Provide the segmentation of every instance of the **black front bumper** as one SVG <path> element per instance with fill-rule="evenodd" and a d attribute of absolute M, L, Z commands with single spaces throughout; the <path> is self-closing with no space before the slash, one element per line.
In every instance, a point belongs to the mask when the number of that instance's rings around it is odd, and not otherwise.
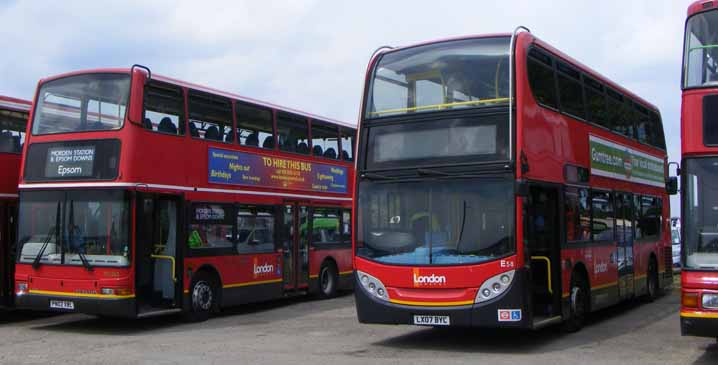
<path fill-rule="evenodd" d="M 112 317 L 117 317 L 132 318 L 136 317 L 136 304 L 134 298 L 122 299 L 79 298 L 75 297 L 67 297 L 46 295 L 30 294 L 16 296 L 15 301 L 15 308 L 46 312 L 75 313 L 79 313 Z M 69 301 L 74 304 L 74 309 L 70 310 L 50 308 L 50 300 Z"/>
<path fill-rule="evenodd" d="M 681 334 L 684 336 L 693 336 L 714 338 L 718 338 L 718 318 L 698 318 L 681 316 L 680 320 L 681 326 Z"/>
<path fill-rule="evenodd" d="M 531 328 L 532 321 L 525 293 L 526 273 L 522 270 L 517 270 L 511 285 L 502 295 L 490 301 L 478 304 L 462 306 L 438 307 L 412 306 L 392 303 L 378 299 L 366 291 L 355 274 L 355 288 L 356 308 L 359 322 L 377 324 L 414 324 L 414 315 L 448 315 L 450 319 L 450 325 L 460 327 L 511 328 Z M 521 319 L 517 321 L 499 321 L 499 310 L 521 310 Z"/>

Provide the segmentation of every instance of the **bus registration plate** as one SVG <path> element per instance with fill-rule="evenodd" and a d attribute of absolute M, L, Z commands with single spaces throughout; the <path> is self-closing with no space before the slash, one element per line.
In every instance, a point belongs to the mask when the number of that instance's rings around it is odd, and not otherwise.
<path fill-rule="evenodd" d="M 71 301 L 67 301 L 51 300 L 50 303 L 50 308 L 57 309 L 70 310 L 74 310 L 74 303 Z"/>
<path fill-rule="evenodd" d="M 450 320 L 449 316 L 429 315 L 414 315 L 414 325 L 437 326 L 450 326 Z"/>

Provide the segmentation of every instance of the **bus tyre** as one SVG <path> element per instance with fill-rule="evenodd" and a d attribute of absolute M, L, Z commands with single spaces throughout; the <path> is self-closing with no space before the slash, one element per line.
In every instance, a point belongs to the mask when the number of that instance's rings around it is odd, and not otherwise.
<path fill-rule="evenodd" d="M 216 286 L 211 276 L 205 273 L 199 273 L 194 277 L 190 290 L 190 307 L 185 315 L 189 321 L 196 322 L 204 321 L 208 319 L 212 310 L 214 309 L 216 305 L 217 295 Z"/>
<path fill-rule="evenodd" d="M 325 263 L 320 269 L 319 280 L 319 293 L 322 298 L 331 298 L 337 295 L 338 275 L 335 266 L 329 263 Z"/>
<path fill-rule="evenodd" d="M 649 261 L 649 265 L 648 267 L 646 288 L 647 292 L 645 297 L 646 301 L 651 302 L 655 300 L 660 294 L 659 282 L 657 266 L 655 261 L 652 257 Z"/>
<path fill-rule="evenodd" d="M 571 288 L 569 299 L 569 318 L 563 323 L 563 331 L 568 332 L 576 332 L 582 328 L 587 314 L 589 310 L 589 300 L 588 283 L 580 273 L 574 272 L 572 275 L 570 288 Z"/>

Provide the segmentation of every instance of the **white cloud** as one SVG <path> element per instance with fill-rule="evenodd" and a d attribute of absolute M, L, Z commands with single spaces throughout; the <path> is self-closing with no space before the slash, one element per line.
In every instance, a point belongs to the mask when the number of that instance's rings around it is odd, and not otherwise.
<path fill-rule="evenodd" d="M 537 2 L 528 0 L 504 1 L 341 1 L 317 0 L 295 1 L 134 1 L 127 2 L 91 1 L 36 2 L 22 1 L 0 4 L 0 16 L 3 20 L 3 35 L 0 39 L 0 94 L 30 98 L 37 81 L 42 77 L 76 69 L 145 64 L 155 72 L 340 119 L 354 122 L 357 116 L 367 62 L 372 51 L 382 45 L 401 45 L 448 36 L 511 31 L 516 25 L 527 25 L 539 37 L 657 105 L 662 110 L 672 161 L 679 158 L 679 79 L 683 28 L 686 10 L 692 0 L 624 1 L 581 2 L 562 0 Z"/>

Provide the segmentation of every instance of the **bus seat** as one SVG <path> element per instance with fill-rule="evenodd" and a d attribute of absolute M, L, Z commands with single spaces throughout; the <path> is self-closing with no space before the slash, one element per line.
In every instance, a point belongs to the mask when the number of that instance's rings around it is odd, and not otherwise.
<path fill-rule="evenodd" d="M 22 148 L 19 134 L 18 136 L 12 136 L 14 151 L 17 152 L 21 152 Z"/>
<path fill-rule="evenodd" d="M 245 145 L 248 146 L 258 147 L 259 145 L 259 133 L 257 132 L 253 132 L 247 137 L 245 141 Z"/>
<path fill-rule="evenodd" d="M 152 130 L 152 123 L 150 119 L 149 118 L 145 118 L 143 122 L 143 126 L 145 129 Z"/>
<path fill-rule="evenodd" d="M 162 118 L 158 126 L 158 131 L 165 133 L 176 134 L 177 134 L 177 129 L 174 125 L 169 117 L 166 117 Z"/>
<path fill-rule="evenodd" d="M 267 136 L 264 141 L 262 146 L 263 148 L 272 149 L 274 148 L 274 140 L 273 136 Z"/>
<path fill-rule="evenodd" d="M 196 126 L 194 122 L 190 122 L 189 125 L 189 129 L 191 137 L 199 137 L 199 133 Z"/>
<path fill-rule="evenodd" d="M 219 130 L 216 126 L 210 126 L 206 131 L 205 129 L 205 134 L 204 138 L 206 139 L 215 140 L 219 141 L 221 138 Z"/>
<path fill-rule="evenodd" d="M 335 149 L 333 148 L 328 148 L 324 153 L 323 157 L 332 159 L 336 159 L 337 158 L 337 154 Z"/>
<path fill-rule="evenodd" d="M 224 142 L 229 143 L 233 142 L 233 133 L 232 131 L 228 131 L 224 136 Z"/>
<path fill-rule="evenodd" d="M 323 154 L 323 150 L 321 146 L 317 145 L 313 147 L 313 155 L 316 156 L 322 156 Z"/>
<path fill-rule="evenodd" d="M 12 136 L 9 132 L 3 131 L 5 132 L 0 133 L 0 152 L 9 152 L 13 151 L 13 145 Z"/>
<path fill-rule="evenodd" d="M 349 155 L 347 151 L 346 150 L 342 150 L 342 160 L 346 161 L 350 161 Z"/>
<path fill-rule="evenodd" d="M 308 146 L 306 142 L 301 142 L 297 145 L 296 150 L 297 153 L 307 154 L 309 153 L 309 149 Z"/>

